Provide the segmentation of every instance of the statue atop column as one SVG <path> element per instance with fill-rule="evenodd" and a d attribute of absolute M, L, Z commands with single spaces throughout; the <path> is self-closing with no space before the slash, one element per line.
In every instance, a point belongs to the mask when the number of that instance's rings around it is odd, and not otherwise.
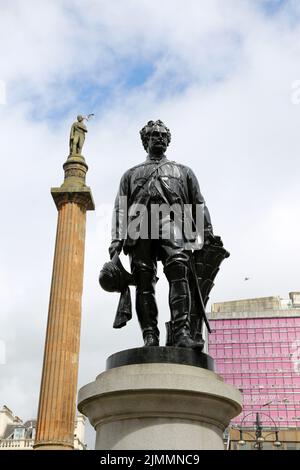
<path fill-rule="evenodd" d="M 157 281 L 157 262 L 161 260 L 169 286 L 169 302 L 171 321 L 167 323 L 167 346 L 172 346 L 202 350 L 204 345 L 202 334 L 202 327 L 204 322 L 210 332 L 205 310 L 208 296 L 221 263 L 229 254 L 224 248 L 220 237 L 214 235 L 210 215 L 194 172 L 187 166 L 168 159 L 165 154 L 171 139 L 171 132 L 161 120 L 148 122 L 140 132 L 143 146 L 147 153 L 146 160 L 125 172 L 121 179 L 118 193 L 115 202 L 113 218 L 112 241 L 109 250 L 111 261 L 105 264 L 100 274 L 99 283 L 105 290 L 120 292 L 121 295 L 114 324 L 115 328 L 122 328 L 131 317 L 131 305 L 129 285 L 136 285 L 136 312 L 141 329 L 145 347 L 159 346 L 158 311 L 155 296 L 155 289 Z M 130 258 L 131 274 L 125 271 L 118 257 L 122 250 Z"/>
<path fill-rule="evenodd" d="M 81 155 L 82 149 L 85 139 L 85 135 L 88 131 L 86 126 L 84 123 L 84 119 L 87 119 L 81 115 L 77 115 L 77 121 L 72 124 L 70 135 L 70 143 L 69 141 L 70 149 L 70 155 Z"/>

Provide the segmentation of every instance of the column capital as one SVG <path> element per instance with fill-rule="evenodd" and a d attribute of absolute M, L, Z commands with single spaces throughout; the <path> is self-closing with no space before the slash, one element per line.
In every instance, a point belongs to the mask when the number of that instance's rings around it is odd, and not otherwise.
<path fill-rule="evenodd" d="M 91 190 L 85 183 L 85 180 L 88 167 L 83 156 L 81 155 L 70 155 L 67 159 L 63 166 L 65 175 L 63 184 L 59 187 L 51 188 L 51 193 L 57 208 L 59 210 L 62 204 L 67 203 L 74 202 L 82 206 L 87 210 L 94 210 L 95 206 Z"/>
<path fill-rule="evenodd" d="M 66 203 L 77 203 L 83 207 L 87 210 L 94 210 L 95 206 L 90 187 L 85 186 L 84 188 L 80 188 L 76 189 L 68 190 L 61 188 L 51 188 L 51 193 L 57 208 L 59 210 L 62 205 Z"/>

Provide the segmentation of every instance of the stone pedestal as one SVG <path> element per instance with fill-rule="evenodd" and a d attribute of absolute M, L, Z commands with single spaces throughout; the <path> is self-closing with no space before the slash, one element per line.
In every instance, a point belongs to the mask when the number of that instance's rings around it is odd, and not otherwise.
<path fill-rule="evenodd" d="M 241 394 L 233 387 L 224 383 L 222 379 L 211 370 L 213 362 L 211 358 L 205 354 L 181 348 L 151 347 L 120 352 L 108 359 L 108 367 L 112 367 L 98 376 L 95 381 L 81 388 L 79 392 L 78 409 L 88 417 L 96 432 L 96 449 L 109 450 L 186 450 L 223 449 L 223 432 L 231 420 L 241 412 Z M 134 363 L 134 355 L 142 362 Z M 186 365 L 189 359 L 194 365 Z M 125 365 L 127 356 L 129 364 Z"/>
<path fill-rule="evenodd" d="M 86 221 L 86 210 L 94 210 L 94 204 L 90 188 L 85 185 L 85 177 L 88 167 L 83 156 L 72 155 L 64 164 L 65 176 L 64 182 L 61 187 L 50 189 L 58 211 L 58 221 L 48 316 L 43 368 L 41 384 L 36 439 L 34 448 L 42 450 L 73 449 L 74 445 L 74 432 L 76 405 L 77 385 L 81 316 L 81 303 L 83 283 L 85 237 Z"/>

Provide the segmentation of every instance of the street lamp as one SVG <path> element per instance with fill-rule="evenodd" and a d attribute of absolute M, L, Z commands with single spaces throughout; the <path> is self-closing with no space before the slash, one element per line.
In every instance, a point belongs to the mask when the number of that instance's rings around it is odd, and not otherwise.
<path fill-rule="evenodd" d="M 278 436 L 278 432 L 276 429 L 275 434 L 275 440 L 273 444 L 274 444 L 274 446 L 278 448 L 282 446 L 282 444 L 279 440 Z"/>
<path fill-rule="evenodd" d="M 272 417 L 266 413 L 260 412 L 261 413 L 256 412 L 255 429 L 255 437 L 250 433 L 242 429 L 241 430 L 244 420 L 250 415 L 254 413 L 251 412 L 244 416 L 241 422 L 240 427 L 240 438 L 238 442 L 238 446 L 245 446 L 246 442 L 243 437 L 245 433 L 252 437 L 255 441 L 254 448 L 258 450 L 263 450 L 263 443 L 266 437 L 272 434 L 275 434 L 275 439 L 273 445 L 278 448 L 283 444 L 281 443 L 278 436 L 279 432 L 277 427 Z M 270 418 L 274 425 L 274 431 L 269 432 L 264 438 L 263 433 L 263 428 L 262 423 L 260 419 L 260 415 L 266 415 Z"/>

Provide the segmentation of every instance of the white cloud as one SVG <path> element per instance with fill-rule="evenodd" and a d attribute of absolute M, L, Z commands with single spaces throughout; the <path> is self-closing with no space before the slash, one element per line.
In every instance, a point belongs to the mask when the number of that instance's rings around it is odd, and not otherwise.
<path fill-rule="evenodd" d="M 6 85 L 5 81 L 1 80 L 0 81 L 0 105 L 2 105 L 6 104 Z"/>

